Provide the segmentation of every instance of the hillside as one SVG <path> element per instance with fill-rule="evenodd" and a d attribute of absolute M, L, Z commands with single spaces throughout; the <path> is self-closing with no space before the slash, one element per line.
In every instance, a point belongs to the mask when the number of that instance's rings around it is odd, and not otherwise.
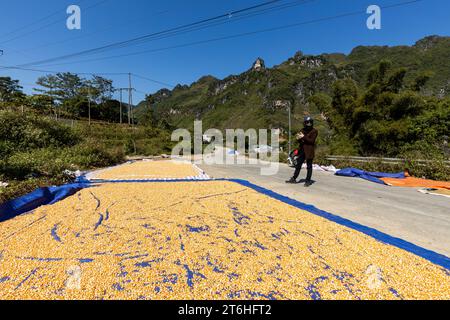
<path fill-rule="evenodd" d="M 287 106 L 291 105 L 296 119 L 302 119 L 304 114 L 311 114 L 317 117 L 322 128 L 328 130 L 325 120 L 319 117 L 321 113 L 315 105 L 309 103 L 309 98 L 317 93 L 332 94 L 333 83 L 338 79 L 351 78 L 360 86 L 365 86 L 370 69 L 382 60 L 390 60 L 393 69 L 404 67 L 408 71 L 404 80 L 405 86 L 410 86 L 419 75 L 426 74 L 431 77 L 421 90 L 423 96 L 449 97 L 450 90 L 450 37 L 431 36 L 418 41 L 414 46 L 358 46 L 348 55 L 336 53 L 313 56 L 298 52 L 295 56 L 272 68 L 265 68 L 263 59 L 258 59 L 250 69 L 239 75 L 233 75 L 221 80 L 208 75 L 188 86 L 179 85 L 172 90 L 163 89 L 148 97 L 148 101 L 144 101 L 139 104 L 136 111 L 139 120 L 148 115 L 149 105 L 152 109 L 153 117 L 158 120 L 165 120 L 175 127 L 192 128 L 194 119 L 202 119 L 205 127 L 212 127 L 221 129 L 230 128 L 278 128 L 287 129 Z"/>

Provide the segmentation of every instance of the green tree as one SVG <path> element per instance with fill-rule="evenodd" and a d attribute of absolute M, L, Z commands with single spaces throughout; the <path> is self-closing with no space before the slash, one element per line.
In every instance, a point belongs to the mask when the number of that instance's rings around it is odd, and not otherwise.
<path fill-rule="evenodd" d="M 352 124 L 352 117 L 355 110 L 357 106 L 357 102 L 359 95 L 358 88 L 356 82 L 349 78 L 344 79 L 336 81 L 333 85 L 333 93 L 332 108 L 330 114 L 329 114 L 331 126 L 338 132 L 342 133 L 344 132 L 348 132 L 348 130 Z"/>
<path fill-rule="evenodd" d="M 318 93 L 308 98 L 308 102 L 313 105 L 321 112 L 322 112 L 326 117 L 328 112 L 330 112 L 331 108 L 332 98 L 328 95 L 324 93 Z"/>
<path fill-rule="evenodd" d="M 47 95 L 53 98 L 58 104 L 62 104 L 65 100 L 72 99 L 80 95 L 80 90 L 84 85 L 85 79 L 81 78 L 76 74 L 71 73 L 67 72 L 68 73 L 58 73 L 55 75 L 48 75 L 38 78 L 36 84 L 44 89 L 39 88 L 33 89 L 36 91 Z"/>
<path fill-rule="evenodd" d="M 96 90 L 94 91 L 96 94 L 94 97 L 94 101 L 95 99 L 97 103 L 103 103 L 107 101 L 108 100 L 110 100 L 114 92 L 113 81 L 99 76 L 94 75 L 92 79 L 89 81 L 89 85 Z"/>
<path fill-rule="evenodd" d="M 45 114 L 49 114 L 53 112 L 54 110 L 54 102 L 51 96 L 38 94 L 37 95 L 33 95 L 27 96 L 26 103 L 27 106 L 40 113 Z"/>
<path fill-rule="evenodd" d="M 369 70 L 368 77 L 367 86 L 369 86 L 376 83 L 381 84 L 385 79 L 386 75 L 392 64 L 391 61 L 387 60 L 382 60 L 375 66 Z"/>
<path fill-rule="evenodd" d="M 419 74 L 415 79 L 411 88 L 413 90 L 417 92 L 420 92 L 422 89 L 432 77 L 432 73 L 428 72 L 424 72 L 424 73 Z"/>
<path fill-rule="evenodd" d="M 24 96 L 23 92 L 18 80 L 14 80 L 9 77 L 0 77 L 0 102 L 12 102 L 23 98 Z"/>
<path fill-rule="evenodd" d="M 405 68 L 400 68 L 392 73 L 386 81 L 384 89 L 391 92 L 398 93 L 402 88 L 403 90 L 404 81 L 407 71 Z"/>

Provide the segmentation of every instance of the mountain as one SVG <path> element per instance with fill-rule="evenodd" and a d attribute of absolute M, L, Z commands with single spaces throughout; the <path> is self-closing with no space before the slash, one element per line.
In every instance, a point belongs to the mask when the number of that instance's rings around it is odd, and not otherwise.
<path fill-rule="evenodd" d="M 450 97 L 450 37 L 430 36 L 420 40 L 414 46 L 361 46 L 354 48 L 349 55 L 338 53 L 315 55 L 306 55 L 301 52 L 284 62 L 271 68 L 266 68 L 263 58 L 258 58 L 251 68 L 241 74 L 228 76 L 224 79 L 218 79 L 212 76 L 205 76 L 190 85 L 179 85 L 172 90 L 164 89 L 149 96 L 147 100 L 140 103 L 136 109 L 136 117 L 142 121 L 151 111 L 153 119 L 166 121 L 174 127 L 192 128 L 194 119 L 203 119 L 204 127 L 221 129 L 232 128 L 278 128 L 287 129 L 287 108 L 291 106 L 296 124 L 300 125 L 302 117 L 306 114 L 310 114 L 318 118 L 319 125 L 326 127 L 325 118 L 314 104 L 309 103 L 309 98 L 318 93 L 332 94 L 333 83 L 340 79 L 351 78 L 361 87 L 365 87 L 370 70 L 382 60 L 390 60 L 393 69 L 406 68 L 407 72 L 404 82 L 406 86 L 412 85 L 417 77 L 427 73 L 431 78 L 421 90 L 423 96 Z"/>

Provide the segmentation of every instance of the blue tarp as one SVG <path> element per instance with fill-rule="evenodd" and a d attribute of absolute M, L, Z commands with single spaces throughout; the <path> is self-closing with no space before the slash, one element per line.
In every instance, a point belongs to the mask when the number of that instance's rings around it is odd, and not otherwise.
<path fill-rule="evenodd" d="M 55 203 L 65 198 L 74 194 L 80 190 L 92 186 L 87 183 L 75 183 L 56 187 L 57 186 L 41 188 L 29 194 L 0 205 L 0 222 L 6 221 L 19 215 L 33 210 L 41 206 Z"/>
<path fill-rule="evenodd" d="M 369 172 L 362 170 L 354 168 L 346 168 L 336 172 L 336 175 L 340 176 L 353 177 L 359 177 L 366 180 L 377 183 L 382 184 L 386 184 L 385 182 L 379 179 L 380 178 L 393 178 L 402 179 L 406 178 L 405 174 L 404 172 L 392 174 L 388 173 L 376 172 Z"/>

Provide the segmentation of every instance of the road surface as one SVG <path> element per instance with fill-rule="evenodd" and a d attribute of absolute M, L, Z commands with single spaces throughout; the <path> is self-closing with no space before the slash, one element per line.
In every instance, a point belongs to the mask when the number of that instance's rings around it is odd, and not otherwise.
<path fill-rule="evenodd" d="M 304 188 L 303 184 L 293 185 L 287 185 L 284 181 L 292 176 L 293 170 L 286 165 L 282 164 L 277 175 L 273 176 L 261 176 L 259 165 L 199 165 L 210 176 L 216 178 L 235 178 L 248 180 L 253 183 L 302 202 L 313 205 L 318 208 L 370 227 L 436 252 L 450 256 L 450 198 L 436 196 L 419 193 L 416 188 L 403 188 L 383 186 L 357 178 L 338 177 L 326 172 L 315 172 L 313 178 L 317 182 L 310 188 Z M 303 171 L 300 178 L 304 178 L 307 172 Z"/>

